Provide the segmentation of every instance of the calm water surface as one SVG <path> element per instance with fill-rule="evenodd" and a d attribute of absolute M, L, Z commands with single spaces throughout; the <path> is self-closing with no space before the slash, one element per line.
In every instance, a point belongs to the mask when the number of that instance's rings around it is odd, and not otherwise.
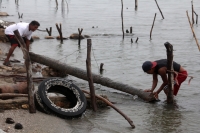
<path fill-rule="evenodd" d="M 116 102 L 116 106 L 132 119 L 136 127 L 135 129 L 131 129 L 127 121 L 113 109 L 107 109 L 99 110 L 95 113 L 88 109 L 82 118 L 77 120 L 65 121 L 71 125 L 74 133 L 124 133 L 128 132 L 135 133 L 148 133 L 152 132 L 167 133 L 171 132 L 180 133 L 190 133 L 199 132 L 200 114 L 200 106 L 199 102 L 200 92 L 199 87 L 200 75 L 200 54 L 194 38 L 191 31 L 186 14 L 187 9 L 191 18 L 191 0 L 157 0 L 165 18 L 164 21 L 156 5 L 155 1 L 140 0 L 138 4 L 138 9 L 134 10 L 134 0 L 124 0 L 124 25 L 125 29 L 129 29 L 129 27 L 133 26 L 133 34 L 125 34 L 125 40 L 122 39 L 121 24 L 121 1 L 111 0 L 83 0 L 68 0 L 63 2 L 58 0 L 59 4 L 57 9 L 54 0 L 20 0 L 17 6 L 14 0 L 2 0 L 0 7 L 0 11 L 4 11 L 13 16 L 0 18 L 4 20 L 17 22 L 22 21 L 29 22 L 33 20 L 38 20 L 41 24 L 40 29 L 45 29 L 53 26 L 53 37 L 58 35 L 55 23 L 62 23 L 63 35 L 68 38 L 72 33 L 77 33 L 79 28 L 83 28 L 83 34 L 90 35 L 92 40 L 92 72 L 99 73 L 98 68 L 100 63 L 104 63 L 104 69 L 103 76 L 108 77 L 116 81 L 122 82 L 133 86 L 137 88 L 146 89 L 151 87 L 152 77 L 144 73 L 141 68 L 142 63 L 147 60 L 154 60 L 166 58 L 166 50 L 163 44 L 168 41 L 174 46 L 174 60 L 179 63 L 188 70 L 188 74 L 195 77 L 188 86 L 188 80 L 182 84 L 181 89 L 177 97 L 175 97 L 176 101 L 176 105 L 168 105 L 164 102 L 166 97 L 162 91 L 159 96 L 161 101 L 153 104 L 147 103 L 130 95 L 99 85 L 95 85 L 98 93 L 107 95 L 111 101 Z M 31 51 L 59 60 L 73 66 L 86 69 L 85 63 L 87 50 L 87 39 L 81 40 L 81 46 L 78 47 L 78 40 L 65 40 L 63 44 L 56 40 L 45 40 L 46 32 L 35 31 L 34 35 L 40 36 L 40 40 L 36 41 L 32 44 Z M 88 82 L 72 77 L 71 78 L 76 80 L 80 88 L 88 88 Z M 200 0 L 194 0 L 194 8 L 196 13 L 200 15 Z M 149 35 L 155 13 L 157 14 L 151 41 Z M 199 24 L 195 24 L 194 28 L 197 38 L 200 39 L 200 35 Z M 23 14 L 23 19 L 18 19 L 18 12 Z M 138 43 L 131 43 L 131 37 L 134 41 L 139 37 Z M 16 55 L 16 58 L 23 60 L 22 55 Z"/>

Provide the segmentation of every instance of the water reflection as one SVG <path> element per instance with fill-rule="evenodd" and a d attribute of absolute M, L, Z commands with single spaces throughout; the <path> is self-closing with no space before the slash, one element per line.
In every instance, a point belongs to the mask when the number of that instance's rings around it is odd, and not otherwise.
<path fill-rule="evenodd" d="M 157 132 L 163 132 L 161 133 L 170 132 L 179 132 L 180 130 L 180 128 L 179 128 L 182 124 L 181 120 L 183 119 L 182 116 L 181 111 L 179 111 L 179 108 L 176 102 L 176 100 L 174 104 L 167 104 L 166 102 L 159 104 L 153 105 L 154 109 L 153 110 L 149 112 L 151 114 L 149 118 L 147 124 L 148 122 L 149 127 L 153 127 L 150 129 L 149 129 L 150 131 Z"/>

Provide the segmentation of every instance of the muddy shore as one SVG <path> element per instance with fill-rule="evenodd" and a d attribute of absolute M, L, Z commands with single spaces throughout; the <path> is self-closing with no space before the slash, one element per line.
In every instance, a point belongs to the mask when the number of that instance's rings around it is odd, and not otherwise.
<path fill-rule="evenodd" d="M 4 132 L 9 133 L 56 133 L 54 132 L 63 133 L 68 133 L 72 132 L 72 131 L 66 120 L 62 119 L 58 117 L 46 114 L 38 111 L 35 113 L 31 114 L 28 109 L 27 109 L 13 108 L 15 109 L 3 110 L 5 109 L 0 109 L 0 133 Z M 13 63 L 11 62 L 14 67 L 8 68 L 10 67 L 5 67 L 3 64 L 3 59 L 6 58 L 6 51 L 7 53 L 10 46 L 9 43 L 0 43 L 1 44 L 0 49 L 0 74 L 14 74 L 27 75 L 22 70 L 24 66 L 23 62 Z M 10 85 L 14 84 L 14 81 L 10 78 L 0 77 L 0 86 L 5 85 Z M 18 59 L 23 61 L 22 53 L 21 49 L 17 48 L 14 52 L 14 56 L 11 57 L 11 60 Z M 14 128 L 14 127 L 16 123 L 20 123 L 23 125 L 23 129 L 18 130 Z M 6 122 L 6 118 L 11 118 L 16 122 L 13 124 L 7 124 Z M 20 68 L 20 72 L 19 70 L 18 72 L 12 68 L 16 68 L 16 67 Z M 27 98 L 24 98 L 25 102 Z M 14 98 L 13 101 L 15 101 Z M 1 102 L 3 101 L 2 99 Z"/>

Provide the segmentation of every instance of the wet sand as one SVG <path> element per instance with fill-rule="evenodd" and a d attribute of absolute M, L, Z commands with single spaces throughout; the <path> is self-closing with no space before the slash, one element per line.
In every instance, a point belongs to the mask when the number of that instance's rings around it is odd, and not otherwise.
<path fill-rule="evenodd" d="M 48 115 L 38 111 L 35 113 L 30 114 L 28 110 L 19 109 L 15 109 L 17 110 L 5 110 L 5 111 L 0 113 L 0 129 L 7 132 L 8 133 L 57 133 L 71 133 L 72 131 L 72 130 L 66 120 L 59 118 L 55 116 Z M 9 117 L 13 119 L 16 122 L 13 124 L 9 124 L 5 123 L 7 117 L 8 119 Z M 16 123 L 20 123 L 23 125 L 23 129 L 15 129 L 14 127 Z"/>

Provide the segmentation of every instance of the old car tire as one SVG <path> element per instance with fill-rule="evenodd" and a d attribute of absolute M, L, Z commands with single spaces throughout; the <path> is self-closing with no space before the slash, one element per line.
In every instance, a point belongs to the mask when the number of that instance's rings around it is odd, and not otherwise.
<path fill-rule="evenodd" d="M 81 90 L 74 84 L 70 80 L 63 78 L 50 78 L 48 79 L 43 81 L 38 87 L 38 94 L 41 101 L 40 101 L 43 105 L 44 110 L 48 109 L 50 110 L 57 115 L 61 117 L 67 118 L 78 117 L 82 115 L 86 109 L 86 106 L 87 102 L 85 96 Z M 73 106 L 69 108 L 62 108 L 58 106 L 57 106 L 49 99 L 47 94 L 50 92 L 57 92 L 66 96 L 67 99 L 71 102 Z"/>

